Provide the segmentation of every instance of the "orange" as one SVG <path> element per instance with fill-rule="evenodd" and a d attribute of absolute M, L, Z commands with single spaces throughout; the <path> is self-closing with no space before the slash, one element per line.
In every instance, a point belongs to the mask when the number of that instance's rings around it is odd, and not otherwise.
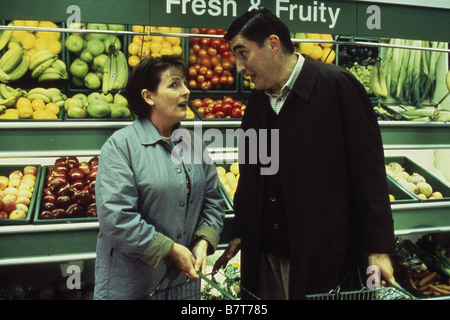
<path fill-rule="evenodd" d="M 131 42 L 128 47 L 128 51 L 130 54 L 131 55 L 139 55 L 141 50 L 141 44 L 140 44 L 136 42 Z"/>
<path fill-rule="evenodd" d="M 44 110 L 45 108 L 45 103 L 42 99 L 38 98 L 33 100 L 32 101 L 32 107 L 34 111 L 40 110 Z"/>
<path fill-rule="evenodd" d="M 134 67 L 135 66 L 139 63 L 140 59 L 140 57 L 136 55 L 131 55 L 128 59 L 128 63 L 130 67 Z"/>
<path fill-rule="evenodd" d="M 24 97 L 20 97 L 17 101 L 16 103 L 16 107 L 19 108 L 25 107 L 26 108 L 31 108 L 32 106 L 32 102 L 28 99 Z"/>

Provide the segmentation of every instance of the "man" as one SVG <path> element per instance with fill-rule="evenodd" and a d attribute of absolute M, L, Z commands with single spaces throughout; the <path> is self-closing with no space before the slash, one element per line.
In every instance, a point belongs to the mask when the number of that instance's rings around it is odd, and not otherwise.
<path fill-rule="evenodd" d="M 247 161 L 249 147 L 239 151 L 240 161 L 240 180 L 234 199 L 235 216 L 231 243 L 216 263 L 214 270 L 223 266 L 241 249 L 242 286 L 263 299 L 303 299 L 308 294 L 327 292 L 337 286 L 352 267 L 361 263 L 379 266 L 383 278 L 391 283 L 395 282 L 389 255 L 395 248 L 392 215 L 390 209 L 380 130 L 370 101 L 362 85 L 348 72 L 340 67 L 315 61 L 308 57 L 295 53 L 288 28 L 282 21 L 265 8 L 247 12 L 233 23 L 225 36 L 236 58 L 237 71 L 251 77 L 256 89 L 251 95 L 241 125 L 244 131 L 254 129 L 260 139 L 271 140 L 262 136 L 260 129 L 279 130 L 279 171 L 273 175 L 261 175 L 262 163 L 252 164 Z"/>

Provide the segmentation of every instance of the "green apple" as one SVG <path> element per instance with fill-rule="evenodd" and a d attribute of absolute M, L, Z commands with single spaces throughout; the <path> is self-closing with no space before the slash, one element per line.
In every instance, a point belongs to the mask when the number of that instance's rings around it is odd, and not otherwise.
<path fill-rule="evenodd" d="M 127 106 L 128 104 L 128 102 L 126 98 L 122 95 L 118 93 L 117 92 L 114 96 L 114 104 L 119 104 Z"/>
<path fill-rule="evenodd" d="M 85 87 L 91 90 L 95 90 L 99 88 L 101 85 L 102 84 L 99 78 L 96 73 L 92 72 L 90 72 L 85 76 L 84 81 Z"/>
<path fill-rule="evenodd" d="M 94 92 L 90 94 L 89 94 L 87 98 L 89 106 L 90 105 L 94 103 L 100 102 L 105 103 L 107 102 L 105 96 L 98 92 Z"/>
<path fill-rule="evenodd" d="M 87 29 L 92 30 L 108 30 L 108 26 L 107 24 L 93 23 L 88 23 L 87 25 Z M 85 35 L 87 40 L 94 39 L 98 39 L 102 40 L 106 38 L 107 34 L 99 34 L 93 33 L 89 33 Z"/>
<path fill-rule="evenodd" d="M 71 77 L 71 80 L 72 84 L 76 86 L 77 87 L 83 87 L 84 85 L 84 79 L 81 79 L 77 77 Z"/>
<path fill-rule="evenodd" d="M 104 67 L 106 60 L 108 57 L 107 55 L 103 53 L 95 57 L 93 61 L 93 69 L 96 71 L 103 72 Z"/>
<path fill-rule="evenodd" d="M 95 72 L 101 81 L 103 81 L 103 71 L 95 71 Z"/>
<path fill-rule="evenodd" d="M 108 28 L 109 30 L 120 31 L 124 31 L 125 29 L 125 25 L 121 24 L 108 24 Z"/>
<path fill-rule="evenodd" d="M 72 96 L 72 99 L 77 99 L 81 101 L 82 103 L 81 107 L 86 108 L 87 108 L 88 104 L 88 100 L 86 95 L 82 93 L 79 93 Z"/>
<path fill-rule="evenodd" d="M 110 117 L 111 109 L 110 105 L 106 102 L 102 102 L 98 101 L 93 103 L 89 105 L 87 110 L 88 110 L 89 115 L 94 118 L 105 118 Z"/>
<path fill-rule="evenodd" d="M 67 111 L 74 106 L 76 106 L 82 108 L 83 108 L 83 103 L 80 99 L 74 98 L 69 98 L 65 101 L 64 106 L 65 111 Z"/>
<path fill-rule="evenodd" d="M 130 117 L 131 113 L 128 107 L 125 106 L 121 104 L 116 104 L 112 103 L 114 104 L 110 104 L 111 110 L 111 118 L 125 118 Z"/>
<path fill-rule="evenodd" d="M 95 57 L 101 54 L 105 51 L 105 46 L 103 41 L 99 39 L 89 39 L 87 43 L 86 49 Z"/>
<path fill-rule="evenodd" d="M 84 46 L 84 41 L 82 37 L 76 34 L 70 34 L 65 43 L 68 50 L 74 53 L 79 53 L 83 50 Z"/>
<path fill-rule="evenodd" d="M 105 99 L 106 102 L 111 103 L 114 101 L 114 97 L 111 93 L 105 94 L 102 93 L 102 95 Z"/>
<path fill-rule="evenodd" d="M 93 62 L 94 56 L 86 47 L 80 54 L 80 59 L 89 64 L 91 64 Z"/>
<path fill-rule="evenodd" d="M 105 53 L 108 54 L 109 54 L 111 50 L 111 46 L 114 46 L 116 50 L 120 50 L 121 48 L 121 42 L 119 38 L 117 36 L 113 35 L 109 35 L 104 39 Z"/>
<path fill-rule="evenodd" d="M 70 107 L 67 112 L 68 117 L 70 118 L 74 118 L 78 119 L 87 118 L 89 114 L 88 113 L 86 109 L 80 107 L 75 105 L 75 106 Z"/>
<path fill-rule="evenodd" d="M 72 63 L 70 66 L 70 73 L 74 76 L 78 78 L 83 79 L 89 71 L 89 65 L 85 62 L 79 58 L 76 58 Z"/>
<path fill-rule="evenodd" d="M 86 29 L 87 25 L 86 23 L 74 22 L 73 22 L 69 25 L 69 29 Z"/>

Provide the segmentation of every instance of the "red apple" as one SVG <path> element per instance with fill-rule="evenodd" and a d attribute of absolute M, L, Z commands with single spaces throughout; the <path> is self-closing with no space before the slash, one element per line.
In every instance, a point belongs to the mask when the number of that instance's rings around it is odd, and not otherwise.
<path fill-rule="evenodd" d="M 72 188 L 78 190 L 82 190 L 85 186 L 84 182 L 81 180 L 76 180 L 74 181 L 70 184 Z"/>
<path fill-rule="evenodd" d="M 49 210 L 46 210 L 42 211 L 39 215 L 39 219 L 54 219 L 54 215 L 53 215 L 52 211 Z"/>
<path fill-rule="evenodd" d="M 57 197 L 53 194 L 46 194 L 43 198 L 43 200 L 42 198 L 43 203 L 54 203 L 52 204 L 56 203 L 56 201 Z"/>
<path fill-rule="evenodd" d="M 51 179 L 48 184 L 48 186 L 52 191 L 56 191 L 58 189 L 62 186 L 66 184 L 67 184 L 67 179 L 64 177 L 58 177 Z"/>
<path fill-rule="evenodd" d="M 84 178 L 84 174 L 82 170 L 81 169 L 77 167 L 72 167 L 74 168 L 71 168 L 68 175 L 69 175 L 69 179 L 72 181 L 78 180 L 82 180 Z"/>
<path fill-rule="evenodd" d="M 4 211 L 8 214 L 9 214 L 15 210 L 16 210 L 17 206 L 13 197 L 6 197 L 3 199 L 4 203 L 2 209 Z"/>
<path fill-rule="evenodd" d="M 75 204 L 72 204 L 67 207 L 65 215 L 68 217 L 74 218 L 75 217 L 81 217 L 83 214 L 83 208 L 77 203 L 73 203 Z"/>
<path fill-rule="evenodd" d="M 90 167 L 88 163 L 84 161 L 85 162 L 81 162 L 78 166 L 78 167 L 86 176 L 90 171 Z"/>
<path fill-rule="evenodd" d="M 79 161 L 76 157 L 72 156 L 71 157 L 67 157 L 66 162 L 66 163 L 70 169 L 71 168 L 78 167 L 79 163 Z"/>
<path fill-rule="evenodd" d="M 9 214 L 4 211 L 0 211 L 0 219 L 8 219 L 9 216 L 7 215 Z"/>

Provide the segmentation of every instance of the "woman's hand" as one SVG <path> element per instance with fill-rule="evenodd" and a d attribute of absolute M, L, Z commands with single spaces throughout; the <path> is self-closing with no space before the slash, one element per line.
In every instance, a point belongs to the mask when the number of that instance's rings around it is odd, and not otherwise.
<path fill-rule="evenodd" d="M 174 243 L 174 244 L 169 252 L 169 257 L 173 260 L 176 265 L 183 273 L 187 278 L 192 279 L 200 279 L 195 269 L 196 260 L 194 256 L 188 248 L 180 244 Z"/>
<path fill-rule="evenodd" d="M 206 272 L 206 261 L 207 255 L 208 243 L 205 239 L 200 239 L 196 244 L 193 249 L 192 252 L 196 260 L 195 259 L 195 264 L 194 268 L 196 272 L 201 271 L 204 275 Z"/>

